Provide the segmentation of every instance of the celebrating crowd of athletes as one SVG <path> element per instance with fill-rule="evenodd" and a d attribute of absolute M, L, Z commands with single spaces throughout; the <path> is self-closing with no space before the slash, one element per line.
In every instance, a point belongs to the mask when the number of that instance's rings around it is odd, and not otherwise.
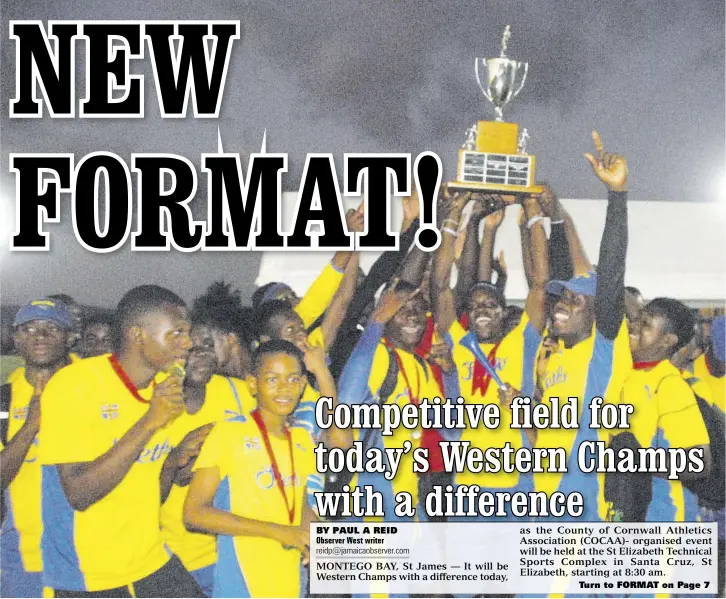
<path fill-rule="evenodd" d="M 686 522 L 718 521 L 723 540 L 723 422 L 726 349 L 724 316 L 713 319 L 707 335 L 693 311 L 675 299 L 659 298 L 645 303 L 636 289 L 624 286 L 628 234 L 627 169 L 624 157 L 604 152 L 595 133 L 596 153 L 586 156 L 608 194 L 606 222 L 596 267 L 587 259 L 573 221 L 551 189 L 522 200 L 520 222 L 522 253 L 529 291 L 523 310 L 505 302 L 506 266 L 492 254 L 504 210 L 502 198 L 443 190 L 437 210 L 443 242 L 433 256 L 412 245 L 418 225 L 418 198 L 406 198 L 399 251 L 384 253 L 364 277 L 356 252 L 338 252 L 301 299 L 282 281 L 257 288 L 248 308 L 230 286 L 218 282 L 188 307 L 174 292 L 154 285 L 139 286 L 126 293 L 113 312 L 86 313 L 66 295 L 29 300 L 13 317 L 13 346 L 3 348 L 3 368 L 0 482 L 4 496 L 0 548 L 0 595 L 6 597 L 304 597 L 314 493 L 337 485 L 316 472 L 314 444 L 346 448 L 359 438 L 368 446 L 401 447 L 405 441 L 428 449 L 429 473 L 417 475 L 405 455 L 393 481 L 377 473 L 360 473 L 349 484 L 369 485 L 383 494 L 387 520 L 393 520 L 394 494 L 404 490 L 420 500 L 437 485 L 477 485 L 481 491 L 580 492 L 586 500 L 582 520 Z M 530 446 L 575 451 L 580 443 L 599 439 L 619 447 L 703 448 L 705 468 L 699 473 L 683 472 L 677 480 L 641 473 L 610 478 L 571 469 L 566 473 L 446 472 L 438 442 L 460 438 L 477 448 Z M 315 421 L 315 403 L 322 395 L 347 404 L 395 402 L 402 406 L 436 396 L 504 406 L 498 429 L 432 430 L 398 428 L 393 435 L 333 428 L 321 431 Z M 617 435 L 589 427 L 585 409 L 577 429 L 512 430 L 509 406 L 516 395 L 547 403 L 549 397 L 577 397 L 581 408 L 595 397 L 636 407 L 628 430 Z M 507 386 L 504 392 L 461 340 L 470 335 Z M 350 231 L 362 231 L 363 213 L 351 210 L 346 220 Z"/>

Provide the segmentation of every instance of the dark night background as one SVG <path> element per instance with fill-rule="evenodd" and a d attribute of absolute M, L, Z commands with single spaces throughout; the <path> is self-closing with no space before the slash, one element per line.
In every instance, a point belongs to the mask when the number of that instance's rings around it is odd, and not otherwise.
<path fill-rule="evenodd" d="M 497 57 L 504 25 L 513 27 L 508 56 L 531 63 L 524 90 L 505 111 L 505 118 L 526 127 L 532 137 L 527 149 L 537 156 L 538 177 L 549 181 L 565 198 L 601 198 L 603 189 L 583 163 L 582 153 L 591 149 L 590 130 L 599 129 L 606 147 L 627 156 L 631 175 L 630 196 L 633 200 L 694 201 L 726 201 L 724 162 L 724 2 L 716 0 L 635 2 L 622 0 L 607 2 L 448 2 L 378 1 L 332 3 L 314 0 L 303 2 L 116 0 L 31 1 L 3 0 L 0 83 L 2 94 L 0 267 L 3 303 L 18 303 L 34 295 L 66 291 L 84 303 L 114 305 L 124 291 L 141 282 L 156 282 L 181 292 L 189 301 L 215 279 L 224 278 L 250 294 L 259 263 L 259 253 L 131 253 L 130 243 L 111 255 L 92 255 L 73 238 L 69 209 L 70 197 L 62 197 L 62 223 L 44 226 L 51 235 L 50 253 L 8 253 L 6 240 L 14 225 L 14 179 L 8 172 L 9 152 L 74 152 L 77 160 L 90 151 L 111 150 L 129 162 L 131 152 L 168 152 L 182 154 L 199 167 L 201 153 L 215 151 L 219 125 L 226 150 L 246 155 L 258 150 L 266 128 L 268 150 L 289 153 L 290 170 L 284 179 L 285 189 L 296 190 L 306 152 L 333 152 L 341 173 L 344 152 L 437 152 L 451 177 L 465 130 L 476 120 L 493 118 L 493 111 L 477 87 L 474 75 L 474 57 Z M 8 38 L 9 19 L 232 19 L 241 21 L 241 39 L 234 46 L 219 119 L 161 120 L 147 51 L 145 61 L 131 61 L 132 73 L 145 75 L 146 118 L 142 120 L 65 119 L 9 120 L 8 105 L 15 92 L 15 48 Z M 77 51 L 77 97 L 83 97 L 83 51 Z M 204 177 L 200 177 L 200 197 L 193 206 L 196 215 L 204 216 Z"/>

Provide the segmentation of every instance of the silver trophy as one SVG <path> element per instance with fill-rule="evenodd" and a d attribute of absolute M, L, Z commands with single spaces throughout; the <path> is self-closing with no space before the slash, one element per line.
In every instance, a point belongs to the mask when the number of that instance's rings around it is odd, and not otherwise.
<path fill-rule="evenodd" d="M 485 96 L 495 106 L 496 121 L 503 121 L 502 108 L 521 91 L 527 75 L 528 63 L 510 59 L 506 57 L 508 41 L 511 35 L 510 26 L 507 24 L 502 40 L 500 57 L 491 59 L 476 58 L 475 63 L 476 76 L 478 84 Z"/>

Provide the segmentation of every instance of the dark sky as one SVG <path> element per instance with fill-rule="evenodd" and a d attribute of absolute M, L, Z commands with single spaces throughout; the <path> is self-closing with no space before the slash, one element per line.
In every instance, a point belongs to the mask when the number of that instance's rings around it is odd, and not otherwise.
<path fill-rule="evenodd" d="M 190 300 L 215 279 L 225 278 L 250 293 L 260 257 L 253 253 L 131 253 L 128 245 L 111 255 L 91 255 L 72 236 L 68 197 L 63 198 L 62 224 L 48 226 L 52 250 L 47 253 L 8 253 L 6 236 L 14 217 L 14 184 L 7 167 L 9 152 L 74 152 L 77 160 L 90 151 L 112 150 L 128 161 L 132 152 L 170 152 L 185 155 L 198 167 L 200 153 L 215 151 L 217 126 L 221 128 L 225 149 L 245 155 L 259 149 L 263 131 L 267 129 L 269 150 L 289 153 L 290 171 L 284 180 L 286 189 L 296 190 L 306 152 L 332 152 L 341 172 L 344 152 L 418 152 L 430 149 L 441 156 L 450 179 L 465 130 L 478 119 L 493 119 L 491 107 L 478 89 L 474 76 L 474 57 L 497 57 L 504 25 L 513 27 L 508 56 L 531 63 L 523 91 L 505 111 L 505 117 L 527 128 L 531 137 L 528 150 L 536 155 L 538 178 L 549 180 L 564 198 L 597 198 L 603 193 L 581 155 L 591 147 L 590 130 L 598 128 L 607 147 L 627 155 L 633 200 L 724 201 L 724 2 L 719 0 L 633 2 L 489 1 L 454 2 L 374 1 L 332 3 L 318 0 L 270 2 L 257 1 L 101 0 L 3 0 L 0 86 L 2 97 L 2 214 L 0 260 L 3 303 L 22 301 L 33 295 L 65 291 L 88 303 L 114 304 L 130 285 L 153 281 L 173 288 Z M 10 120 L 7 115 L 15 83 L 15 47 L 8 40 L 9 19 L 240 19 L 242 37 L 233 51 L 219 120 L 163 120 L 159 116 L 149 62 L 132 61 L 132 72 L 146 76 L 146 119 L 142 120 Z M 83 95 L 83 52 L 78 52 L 78 98 Z M 194 206 L 204 215 L 201 197 Z"/>

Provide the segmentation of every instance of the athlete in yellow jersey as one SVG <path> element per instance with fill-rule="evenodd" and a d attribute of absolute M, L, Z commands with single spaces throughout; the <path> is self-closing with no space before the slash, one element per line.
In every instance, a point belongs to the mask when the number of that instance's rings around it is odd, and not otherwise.
<path fill-rule="evenodd" d="M 50 377 L 68 363 L 67 343 L 71 320 L 63 305 L 55 300 L 33 300 L 17 312 L 14 322 L 14 343 L 19 354 L 25 361 L 25 366 L 13 371 L 8 384 L 3 386 L 0 426 L 0 435 L 4 448 L 0 454 L 0 483 L 3 495 L 4 513 L 0 535 L 0 593 L 5 597 L 41 597 L 43 588 L 41 545 L 42 525 L 40 500 L 41 490 L 41 469 L 38 459 L 37 434 L 40 422 L 40 395 Z"/>
<path fill-rule="evenodd" d="M 352 354 L 339 381 L 339 402 L 348 404 L 381 403 L 395 403 L 402 407 L 410 403 L 417 404 L 425 399 L 431 401 L 442 394 L 429 365 L 414 353 L 426 329 L 427 304 L 412 284 L 403 281 L 383 295 Z M 413 451 L 420 446 L 422 431 L 420 427 L 413 430 L 400 426 L 389 436 L 382 436 L 380 430 L 360 431 L 360 437 L 367 436 L 366 447 L 389 447 L 402 448 L 407 441 L 411 443 L 411 451 L 403 455 L 395 478 L 389 481 L 380 473 L 359 473 L 351 483 L 351 487 L 370 485 L 383 495 L 384 521 L 411 520 L 395 515 L 394 510 L 396 493 L 408 492 L 416 506 L 418 497 L 418 483 L 416 474 L 413 470 Z M 382 386 L 391 366 L 391 359 L 396 361 L 397 375 L 390 395 L 381 397 Z"/>
<path fill-rule="evenodd" d="M 701 397 L 711 405 L 714 403 L 713 394 L 710 387 L 707 383 L 696 377 L 693 373 L 694 362 L 704 353 L 700 343 L 700 324 L 696 321 L 693 338 L 685 346 L 676 351 L 670 359 L 670 362 L 678 369 L 682 376 L 689 384 L 697 396 Z"/>
<path fill-rule="evenodd" d="M 305 481 L 316 472 L 313 442 L 306 430 L 289 426 L 289 419 L 299 400 L 306 382 L 302 353 L 288 341 L 274 340 L 262 344 L 256 352 L 250 382 L 258 407 L 245 422 L 225 422 L 217 425 L 207 439 L 195 464 L 193 478 L 184 509 L 184 520 L 189 529 L 218 536 L 218 558 L 214 580 L 213 597 L 302 597 L 300 571 L 301 560 L 307 561 L 309 548 L 309 524 L 315 517 L 305 498 Z"/>
<path fill-rule="evenodd" d="M 244 381 L 213 374 L 218 367 L 216 358 L 214 340 L 211 329 L 203 324 L 193 324 L 190 335 L 193 344 L 186 363 L 186 376 L 184 382 L 184 396 L 186 412 L 180 416 L 174 425 L 189 433 L 203 427 L 211 428 L 217 422 L 233 420 L 244 422 L 256 405 Z M 189 460 L 184 473 L 172 486 L 167 499 L 161 509 L 162 536 L 166 544 L 192 575 L 207 596 L 211 596 L 215 563 L 217 558 L 216 541 L 214 536 L 189 532 L 184 526 L 182 513 L 191 478 L 193 460 Z"/>
<path fill-rule="evenodd" d="M 722 315 L 714 318 L 711 328 L 711 344 L 707 351 L 695 361 L 693 373 L 695 377 L 706 383 L 711 389 L 713 405 L 717 406 L 722 412 L 726 411 L 726 345 L 725 339 L 726 317 Z"/>
<path fill-rule="evenodd" d="M 293 426 L 306 428 L 316 442 L 323 437 L 315 419 L 315 408 L 317 400 L 322 396 L 337 398 L 336 385 L 328 367 L 323 346 L 311 346 L 307 337 L 302 319 L 285 301 L 273 300 L 263 303 L 254 313 L 254 320 L 256 327 L 256 338 L 262 343 L 272 340 L 284 340 L 292 343 L 302 351 L 305 357 L 305 365 L 309 374 L 313 375 L 315 381 L 308 381 L 300 401 L 292 417 Z M 350 430 L 342 430 L 332 427 L 325 434 L 325 443 L 333 447 L 349 447 L 352 442 L 352 434 Z"/>
<path fill-rule="evenodd" d="M 41 398 L 42 424 L 39 435 L 39 459 L 42 466 L 42 484 L 44 585 L 55 590 L 55 597 L 114 596 L 158 597 L 162 596 L 199 597 L 201 590 L 176 557 L 172 557 L 162 541 L 158 512 L 174 480 L 178 480 L 199 441 L 199 434 L 188 435 L 174 423 L 184 411 L 181 376 L 163 374 L 185 360 L 190 347 L 189 324 L 183 300 L 170 291 L 150 284 L 128 291 L 117 307 L 119 354 L 83 359 L 59 371 L 49 382 Z"/>
<path fill-rule="evenodd" d="M 620 401 L 634 406 L 635 410 L 630 419 L 630 429 L 641 447 L 681 448 L 687 450 L 696 447 L 703 449 L 706 468 L 701 473 L 682 472 L 678 480 L 670 480 L 661 475 L 654 475 L 652 479 L 652 497 L 645 520 L 668 522 L 696 521 L 698 517 L 698 504 L 696 496 L 680 484 L 682 480 L 705 478 L 709 473 L 711 460 L 708 434 L 693 392 L 676 367 L 668 359 L 689 342 L 694 333 L 695 317 L 686 306 L 675 300 L 660 297 L 650 302 L 644 309 L 637 323 L 631 323 L 630 340 L 634 369 L 625 381 Z"/>
<path fill-rule="evenodd" d="M 560 341 L 559 349 L 550 355 L 539 384 L 543 391 L 542 402 L 553 406 L 557 397 L 561 406 L 571 397 L 576 397 L 579 422 L 578 429 L 548 428 L 537 431 L 536 448 L 564 448 L 568 459 L 567 473 L 534 473 L 535 489 L 550 494 L 558 490 L 564 493 L 578 492 L 583 495 L 584 511 L 580 519 L 587 521 L 598 521 L 607 515 L 603 491 L 604 476 L 594 473 L 582 473 L 577 466 L 577 454 L 581 442 L 607 440 L 607 430 L 590 428 L 590 402 L 596 397 L 617 402 L 622 384 L 632 365 L 624 316 L 624 276 L 627 247 L 627 169 L 625 159 L 619 156 L 603 152 L 599 135 L 593 132 L 597 155 L 585 154 L 596 175 L 609 188 L 606 221 L 601 243 L 597 275 L 577 268 L 574 277 L 568 281 L 550 281 L 547 292 L 560 296 L 553 309 L 551 331 Z M 598 430 L 605 431 L 599 440 Z"/>
<path fill-rule="evenodd" d="M 532 255 L 535 263 L 529 278 L 531 282 L 526 311 L 518 325 L 509 334 L 504 331 L 505 300 L 501 291 L 490 282 L 492 254 L 496 231 L 505 216 L 503 206 L 485 219 L 479 273 L 482 280 L 466 291 L 468 297 L 462 303 L 467 313 L 469 331 L 465 331 L 457 319 L 455 299 L 449 283 L 454 254 L 455 234 L 463 207 L 470 200 L 470 194 L 456 197 L 446 217 L 442 243 L 435 256 L 432 274 L 432 296 L 438 329 L 446 332 L 446 341 L 451 349 L 458 372 L 460 394 L 468 404 L 499 404 L 498 387 L 470 350 L 460 343 L 466 338 L 478 344 L 503 381 L 518 390 L 517 395 L 533 396 L 535 360 L 545 322 L 545 286 L 548 279 L 548 263 L 547 240 L 536 196 L 525 199 L 526 218 L 532 225 L 530 230 Z M 502 448 L 508 443 L 515 451 L 528 443 L 524 433 L 511 428 L 511 411 L 502 405 L 500 425 L 493 431 L 482 426 L 463 430 L 460 440 L 484 451 L 490 448 Z M 514 473 L 476 473 L 465 470 L 455 475 L 455 484 L 478 485 L 482 491 L 497 490 L 514 492 L 532 490 L 531 476 Z M 485 210 L 485 198 L 475 197 L 471 218 L 480 220 Z M 478 237 L 478 226 L 469 233 Z"/>
<path fill-rule="evenodd" d="M 726 317 L 722 316 L 715 317 L 711 326 L 711 344 L 705 353 L 697 358 L 694 363 L 693 374 L 698 380 L 695 384 L 691 382 L 693 391 L 707 401 L 717 410 L 724 411 L 726 407 Z M 726 560 L 726 508 L 717 506 L 705 505 L 703 501 L 700 506 L 700 517 L 703 522 L 718 522 L 718 563 L 724 564 Z M 726 595 L 726 568 L 719 568 L 718 575 L 718 593 L 720 597 Z"/>

